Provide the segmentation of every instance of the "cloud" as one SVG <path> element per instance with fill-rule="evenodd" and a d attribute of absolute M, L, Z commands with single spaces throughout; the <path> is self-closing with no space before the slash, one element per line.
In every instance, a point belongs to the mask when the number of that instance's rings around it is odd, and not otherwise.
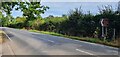
<path fill-rule="evenodd" d="M 43 2 L 118 2 L 120 0 L 40 0 Z"/>

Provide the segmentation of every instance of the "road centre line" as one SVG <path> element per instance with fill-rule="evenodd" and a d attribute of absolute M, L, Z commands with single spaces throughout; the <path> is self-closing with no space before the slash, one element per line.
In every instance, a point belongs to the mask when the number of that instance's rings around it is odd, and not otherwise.
<path fill-rule="evenodd" d="M 41 39 L 46 40 L 50 42 L 55 43 L 54 41 L 46 39 L 41 38 Z"/>
<path fill-rule="evenodd" d="M 81 52 L 91 55 L 95 55 L 93 54 L 88 52 L 78 49 L 75 50 Z"/>
<path fill-rule="evenodd" d="M 55 42 L 51 40 L 46 40 L 54 43 L 55 43 Z"/>
<path fill-rule="evenodd" d="M 86 42 L 85 41 L 73 40 L 74 39 L 64 38 L 64 37 L 59 37 L 59 38 L 66 39 L 66 40 L 72 40 L 72 41 L 83 42 L 88 44 L 92 44 L 92 45 L 99 45 L 94 43 Z M 34 34 L 40 34 L 41 33 L 29 32 Z M 45 34 L 45 35 L 48 35 L 48 34 Z M 53 35 L 50 35 L 50 36 L 53 36 Z M 102 46 L 104 46 L 103 44 Z M 58 36 L 57 36 L 58 37 Z"/>

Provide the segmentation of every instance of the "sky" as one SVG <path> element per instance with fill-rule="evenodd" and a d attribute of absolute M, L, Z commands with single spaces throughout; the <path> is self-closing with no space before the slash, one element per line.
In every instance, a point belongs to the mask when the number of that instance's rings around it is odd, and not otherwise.
<path fill-rule="evenodd" d="M 118 1 L 118 0 L 114 0 L 114 2 L 110 2 L 110 1 L 113 1 L 113 0 L 109 0 L 109 2 L 107 2 L 107 0 L 106 0 L 106 2 L 95 2 L 95 0 L 94 1 L 92 0 L 91 1 L 93 1 L 93 2 L 85 2 L 85 1 L 87 1 L 87 0 L 84 0 L 84 2 L 80 2 L 80 1 L 83 1 L 83 0 L 74 0 L 74 2 L 72 2 L 73 0 L 69 0 L 69 2 L 68 1 L 67 2 L 65 2 L 66 0 L 42 0 L 41 4 L 50 7 L 50 9 L 47 10 L 44 14 L 41 14 L 41 15 L 43 18 L 49 16 L 49 15 L 53 15 L 53 16 L 62 16 L 62 14 L 68 14 L 69 11 L 75 9 L 75 8 L 79 8 L 81 6 L 83 11 L 83 13 L 87 13 L 88 11 L 91 11 L 92 14 L 97 14 L 98 13 L 98 7 L 102 7 L 103 4 L 105 7 L 106 5 L 111 5 L 113 7 L 113 9 L 117 9 L 117 6 L 118 4 L 117 4 L 118 2 L 115 2 L 115 1 Z M 19 11 L 15 11 L 14 9 L 12 14 L 12 16 L 17 17 L 17 16 L 22 16 L 22 12 Z M 97 1 L 101 1 L 101 0 L 97 0 Z M 102 1 L 104 1 L 104 0 L 102 0 Z"/>
<path fill-rule="evenodd" d="M 120 0 L 40 0 L 43 2 L 116 2 L 120 1 Z"/>
<path fill-rule="evenodd" d="M 49 9 L 44 13 L 46 14 L 42 14 L 42 17 L 46 17 L 50 15 L 58 16 L 62 16 L 62 14 L 68 14 L 70 10 L 74 10 L 76 8 L 80 8 L 80 6 L 83 12 L 84 13 L 86 14 L 89 10 L 92 14 L 96 15 L 94 14 L 98 14 L 99 10 L 98 11 L 98 7 L 102 8 L 102 6 L 105 6 L 110 5 L 114 8 L 112 9 L 115 10 L 117 9 L 117 2 L 44 2 L 46 3 L 42 3 L 42 4 L 47 6 L 51 8 Z"/>
<path fill-rule="evenodd" d="M 2 1 L 7 1 L 7 2 L 10 2 L 13 1 L 14 2 L 14 1 L 41 1 L 41 2 L 117 2 L 120 1 L 120 0 L 2 0 Z M 1 0 L 0 0 L 1 1 Z"/>

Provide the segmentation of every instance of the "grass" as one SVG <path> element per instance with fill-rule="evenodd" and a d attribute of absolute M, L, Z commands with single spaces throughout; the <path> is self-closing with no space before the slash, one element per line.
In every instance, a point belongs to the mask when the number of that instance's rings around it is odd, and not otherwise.
<path fill-rule="evenodd" d="M 95 38 L 83 37 L 79 37 L 73 36 L 63 35 L 58 33 L 45 31 L 32 30 L 30 30 L 28 31 L 34 32 L 46 34 L 57 36 L 59 36 L 72 39 L 84 41 L 88 42 L 101 44 L 105 45 L 119 48 L 120 46 L 118 45 L 118 41 L 114 42 L 115 41 L 109 42 L 105 41 L 107 42 L 105 42 L 99 39 L 100 38 Z"/>
<path fill-rule="evenodd" d="M 3 38 L 2 37 L 3 31 L 0 31 L 0 45 L 3 41 Z"/>
<path fill-rule="evenodd" d="M 0 44 L 1 44 L 3 40 L 2 39 L 2 33 L 4 32 L 0 31 Z"/>
<path fill-rule="evenodd" d="M 0 44 L 4 43 L 7 39 L 6 34 L 5 36 L 5 32 L 0 30 Z"/>

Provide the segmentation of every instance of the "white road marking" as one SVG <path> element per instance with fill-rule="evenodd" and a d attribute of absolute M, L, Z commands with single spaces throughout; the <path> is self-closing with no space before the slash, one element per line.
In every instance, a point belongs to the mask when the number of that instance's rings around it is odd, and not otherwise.
<path fill-rule="evenodd" d="M 55 42 L 51 40 L 47 40 L 54 43 L 55 43 Z"/>
<path fill-rule="evenodd" d="M 30 32 L 29 33 L 35 34 L 39 34 L 41 33 Z"/>
<path fill-rule="evenodd" d="M 41 38 L 41 39 L 46 40 L 50 42 L 55 43 L 54 41 L 46 39 Z"/>
<path fill-rule="evenodd" d="M 12 55 L 16 55 L 15 54 L 9 44 L 7 44 L 7 46 L 10 51 Z M 13 42 L 11 38 L 4 32 L 4 33 L 8 39 L 12 42 Z"/>
<path fill-rule="evenodd" d="M 95 55 L 93 54 L 88 52 L 78 49 L 76 49 L 77 51 L 85 53 L 91 55 Z"/>
<path fill-rule="evenodd" d="M 12 40 L 4 31 L 4 33 L 11 42 Z"/>
<path fill-rule="evenodd" d="M 114 55 L 118 55 L 118 51 L 111 50 L 107 50 L 107 52 L 112 53 L 114 53 Z"/>
<path fill-rule="evenodd" d="M 11 53 L 11 55 L 15 55 L 10 46 L 7 44 L 8 47 Z"/>

